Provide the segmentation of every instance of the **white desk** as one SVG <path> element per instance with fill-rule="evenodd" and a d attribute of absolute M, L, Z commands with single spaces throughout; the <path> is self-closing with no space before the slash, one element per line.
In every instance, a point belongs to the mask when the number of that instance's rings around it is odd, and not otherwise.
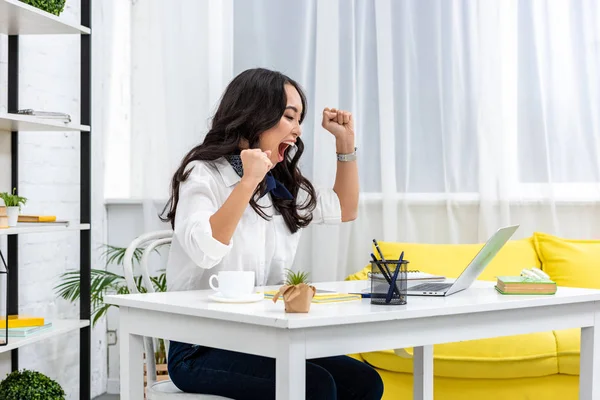
<path fill-rule="evenodd" d="M 554 296 L 503 296 L 494 291 L 492 282 L 478 282 L 472 288 L 445 298 L 410 297 L 406 306 L 372 306 L 368 299 L 346 303 L 312 304 L 309 314 L 285 314 L 281 300 L 276 304 L 269 300 L 248 304 L 225 304 L 212 302 L 206 298 L 211 291 L 199 291 L 107 296 L 105 302 L 120 306 L 121 400 L 143 400 L 143 336 L 157 337 L 276 358 L 276 392 L 278 400 L 305 400 L 305 359 L 414 346 L 414 399 L 433 399 L 433 344 L 570 328 L 581 327 L 581 355 L 580 400 L 600 400 L 600 380 L 592 378 L 600 375 L 600 290 L 560 288 Z M 353 282 L 318 283 L 318 288 L 348 291 L 365 287 L 367 282 Z"/>

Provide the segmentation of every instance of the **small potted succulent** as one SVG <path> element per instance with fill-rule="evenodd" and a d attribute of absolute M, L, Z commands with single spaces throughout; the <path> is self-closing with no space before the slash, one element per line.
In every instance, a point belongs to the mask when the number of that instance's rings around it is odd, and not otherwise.
<path fill-rule="evenodd" d="M 316 288 L 308 283 L 308 273 L 304 272 L 294 272 L 290 270 L 287 270 L 285 283 L 273 297 L 273 302 L 276 302 L 280 296 L 283 296 L 285 311 L 289 313 L 305 313 L 309 312 L 312 300 L 316 292 Z"/>
<path fill-rule="evenodd" d="M 15 371 L 7 375 L 5 379 L 0 382 L 0 398 L 3 400 L 18 400 L 33 399 L 56 400 L 64 400 L 66 395 L 62 387 L 55 381 L 40 372 L 27 370 L 26 369 L 19 371 Z"/>
<path fill-rule="evenodd" d="M 18 220 L 18 216 L 21 210 L 21 206 L 25 204 L 27 200 L 27 198 L 16 195 L 16 188 L 14 188 L 12 194 L 5 192 L 0 193 L 0 197 L 4 202 L 5 207 L 6 205 L 6 214 L 8 217 L 8 226 L 13 227 L 17 225 Z"/>

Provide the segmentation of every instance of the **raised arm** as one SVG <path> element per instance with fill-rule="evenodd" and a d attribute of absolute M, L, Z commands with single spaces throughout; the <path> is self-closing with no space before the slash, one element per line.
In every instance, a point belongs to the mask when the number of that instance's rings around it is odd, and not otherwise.
<path fill-rule="evenodd" d="M 333 189 L 339 198 L 341 210 L 342 222 L 353 221 L 357 216 L 358 212 L 359 190 L 358 173 L 357 162 L 354 155 L 355 149 L 355 141 L 353 117 L 350 112 L 340 110 L 325 108 L 323 112 L 323 119 L 322 126 L 336 137 L 336 151 L 339 155 L 343 155 L 341 159 L 350 159 L 345 161 L 337 160 L 337 168 L 335 181 Z"/>

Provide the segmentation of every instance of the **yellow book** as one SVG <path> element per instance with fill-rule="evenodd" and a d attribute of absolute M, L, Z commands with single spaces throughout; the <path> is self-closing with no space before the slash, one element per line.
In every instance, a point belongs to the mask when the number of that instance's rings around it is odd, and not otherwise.
<path fill-rule="evenodd" d="M 39 326 L 44 326 L 44 317 L 39 317 L 24 315 L 8 315 L 8 322 L 9 328 L 17 328 Z M 5 316 L 0 316 L 0 329 L 5 329 L 6 327 L 5 320 Z"/>

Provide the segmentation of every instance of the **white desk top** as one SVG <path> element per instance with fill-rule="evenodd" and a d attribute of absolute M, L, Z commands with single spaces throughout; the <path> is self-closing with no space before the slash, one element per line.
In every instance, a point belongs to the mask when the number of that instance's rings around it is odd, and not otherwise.
<path fill-rule="evenodd" d="M 218 303 L 208 299 L 208 295 L 215 293 L 211 290 L 106 296 L 104 302 L 120 306 L 246 323 L 288 329 L 407 319 L 447 315 L 492 311 L 595 301 L 600 301 L 600 290 L 568 288 L 559 287 L 556 295 L 501 295 L 493 288 L 495 282 L 478 281 L 471 288 L 447 297 L 419 297 L 409 296 L 407 304 L 402 306 L 391 306 L 371 305 L 368 298 L 357 301 L 338 303 L 312 304 L 310 312 L 305 314 L 286 314 L 281 300 L 275 304 L 269 299 L 254 303 L 242 304 L 232 304 Z M 333 290 L 346 293 L 351 292 L 358 293 L 369 285 L 369 281 L 351 281 L 347 282 L 330 282 L 314 284 L 317 288 Z M 269 286 L 268 290 L 278 288 Z"/>

